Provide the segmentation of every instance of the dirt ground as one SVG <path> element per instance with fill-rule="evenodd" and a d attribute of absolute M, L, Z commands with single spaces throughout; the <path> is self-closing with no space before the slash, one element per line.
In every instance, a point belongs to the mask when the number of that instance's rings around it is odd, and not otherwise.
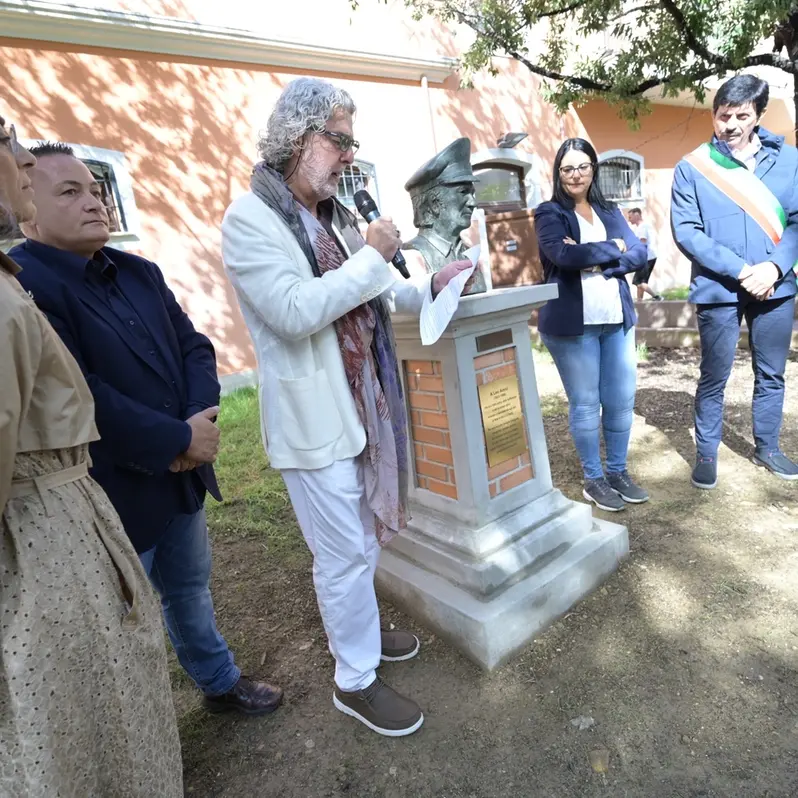
<path fill-rule="evenodd" d="M 423 641 L 422 653 L 415 660 L 382 667 L 382 677 L 420 702 L 427 722 L 417 735 L 399 740 L 383 739 L 332 708 L 332 667 L 312 589 L 309 560 L 296 534 L 296 545 L 273 547 L 269 533 L 236 533 L 234 527 L 216 529 L 214 590 L 220 625 L 245 671 L 283 685 L 287 703 L 272 717 L 257 719 L 205 716 L 189 680 L 172 668 L 184 753 L 187 794 L 204 798 L 378 796 L 417 798 L 591 797 L 602 798 L 786 798 L 798 795 L 798 483 L 783 483 L 752 465 L 750 357 L 741 353 L 727 391 L 725 443 L 720 456 L 720 486 L 713 492 L 695 491 L 688 482 L 692 462 L 691 405 L 698 364 L 694 352 L 654 351 L 641 366 L 629 470 L 651 491 L 651 502 L 624 512 L 633 551 L 618 573 L 503 668 L 486 675 L 442 641 L 385 605 L 384 620 L 414 630 Z M 572 499 L 581 497 L 580 468 L 569 436 L 559 380 L 550 360 L 537 356 L 554 484 Z M 798 358 L 787 367 L 788 396 L 782 441 L 785 452 L 798 456 Z M 595 772 L 589 759 L 594 751 L 609 752 L 607 772 Z M 294 524 L 284 498 L 277 492 L 283 526 Z M 583 730 L 570 722 L 584 716 Z"/>

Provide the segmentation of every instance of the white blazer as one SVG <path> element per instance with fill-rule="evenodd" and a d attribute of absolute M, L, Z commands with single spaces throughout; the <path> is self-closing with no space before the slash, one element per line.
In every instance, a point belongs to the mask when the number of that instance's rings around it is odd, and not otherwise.
<path fill-rule="evenodd" d="M 419 314 L 425 294 L 430 291 L 430 274 L 400 282 L 377 250 L 367 245 L 346 260 L 340 268 L 315 278 L 310 264 L 288 226 L 263 202 L 251 192 L 235 200 L 227 210 L 222 225 L 222 250 L 225 267 L 234 288 L 255 349 L 258 364 L 261 430 L 265 447 L 272 466 L 277 469 L 319 469 L 360 454 L 367 441 L 345 373 L 334 322 L 349 311 L 382 294 L 396 311 Z"/>

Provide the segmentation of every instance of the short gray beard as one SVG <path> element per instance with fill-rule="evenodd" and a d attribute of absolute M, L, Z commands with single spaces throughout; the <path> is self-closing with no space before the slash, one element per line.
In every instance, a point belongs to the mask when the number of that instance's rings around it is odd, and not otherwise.
<path fill-rule="evenodd" d="M 310 186 L 316 196 L 321 200 L 326 199 L 336 194 L 338 181 L 336 180 L 334 185 L 331 185 L 333 179 L 329 174 L 327 167 L 323 165 L 322 160 L 312 151 L 307 154 L 307 157 L 303 165 L 303 176 Z"/>

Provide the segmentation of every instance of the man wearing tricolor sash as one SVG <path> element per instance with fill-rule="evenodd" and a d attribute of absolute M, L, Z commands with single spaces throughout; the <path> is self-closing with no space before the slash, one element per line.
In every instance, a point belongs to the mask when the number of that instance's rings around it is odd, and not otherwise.
<path fill-rule="evenodd" d="M 769 84 L 751 75 L 738 75 L 720 86 L 713 103 L 714 136 L 682 160 L 676 167 L 672 192 L 671 222 L 675 240 L 681 252 L 693 263 L 689 300 L 696 305 L 701 348 L 701 371 L 695 398 L 696 464 L 691 477 L 693 486 L 709 490 L 717 485 L 717 457 L 722 431 L 724 389 L 733 365 L 742 319 L 747 322 L 755 381 L 753 401 L 754 462 L 783 479 L 798 480 L 798 466 L 780 451 L 779 442 L 784 396 L 784 374 L 792 333 L 796 287 L 795 265 L 798 260 L 798 150 L 758 124 L 768 104 Z"/>

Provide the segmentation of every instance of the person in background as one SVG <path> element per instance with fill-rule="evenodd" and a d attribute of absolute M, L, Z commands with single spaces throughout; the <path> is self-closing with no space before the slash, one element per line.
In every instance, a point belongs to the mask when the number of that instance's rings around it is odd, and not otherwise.
<path fill-rule="evenodd" d="M 272 712 L 281 701 L 281 690 L 243 677 L 226 642 L 217 629 L 210 590 L 211 552 L 204 506 L 206 491 L 221 499 L 212 465 L 218 452 L 220 436 L 215 422 L 220 395 L 214 349 L 207 337 L 197 332 L 175 298 L 156 263 L 109 247 L 109 222 L 100 187 L 86 165 L 66 145 L 46 143 L 32 149 L 39 161 L 30 174 L 36 194 L 37 218 L 21 226 L 28 239 L 11 252 L 23 269 L 20 279 L 78 361 L 94 396 L 100 440 L 91 445 L 92 473 L 111 499 L 161 599 L 167 629 L 181 665 L 203 693 L 205 708 L 213 712 L 234 710 L 251 715 Z"/>
<path fill-rule="evenodd" d="M 119 798 L 179 798 L 183 795 L 180 747 L 168 675 L 162 623 L 155 596 L 117 515 L 101 488 L 88 475 L 89 445 L 97 440 L 92 396 L 77 363 L 16 278 L 20 267 L 0 252 L 0 795 L 9 798 L 85 798 L 92 795 Z M 17 140 L 15 129 L 0 118 L 0 240 L 11 237 L 18 222 L 32 222 L 35 214 L 31 176 L 36 160 Z"/>
<path fill-rule="evenodd" d="M 400 245 L 399 232 L 388 216 L 369 223 L 364 242 L 354 217 L 335 198 L 337 185 L 359 146 L 353 135 L 354 104 L 348 93 L 323 80 L 302 77 L 288 84 L 277 101 L 258 149 L 263 160 L 254 166 L 250 191 L 230 204 L 222 224 L 222 256 L 255 346 L 258 363 L 263 437 L 271 465 L 281 471 L 300 527 L 313 556 L 313 578 L 321 616 L 335 662 L 334 706 L 383 736 L 399 737 L 415 732 L 425 720 L 417 704 L 389 687 L 375 672 L 381 661 L 407 661 L 419 652 L 419 640 L 409 632 L 381 630 L 374 581 L 380 547 L 407 526 L 408 465 L 406 411 L 388 306 L 419 314 L 425 297 L 441 291 L 470 261 L 453 261 L 434 274 L 398 282 L 389 264 Z"/>
<path fill-rule="evenodd" d="M 597 180 L 599 166 L 595 149 L 585 139 L 573 138 L 562 143 L 554 162 L 552 199 L 536 207 L 535 224 L 545 282 L 558 285 L 558 297 L 540 308 L 538 327 L 542 340 L 552 354 L 568 398 L 570 430 L 584 470 L 583 497 L 602 509 L 615 512 L 625 509 L 626 503 L 646 502 L 650 495 L 633 481 L 627 470 L 627 454 L 633 418 L 636 384 L 635 310 L 625 275 L 646 266 L 647 250 L 630 229 L 620 210 L 604 198 Z M 606 474 L 600 458 L 600 426 L 606 447 Z"/>
<path fill-rule="evenodd" d="M 723 83 L 713 100 L 713 137 L 679 162 L 675 170 L 672 191 L 671 221 L 675 242 L 693 266 L 689 300 L 696 305 L 701 349 L 700 375 L 695 396 L 696 460 L 691 479 L 695 488 L 712 489 L 717 485 L 717 458 L 722 435 L 724 392 L 733 365 L 743 317 L 747 323 L 754 376 L 752 412 L 755 447 L 754 462 L 783 480 L 798 480 L 798 465 L 781 452 L 779 441 L 783 413 L 786 361 L 790 347 L 795 313 L 796 278 L 794 268 L 798 258 L 798 150 L 759 124 L 768 104 L 769 84 L 753 75 L 738 75 Z"/>
<path fill-rule="evenodd" d="M 634 272 L 633 283 L 637 289 L 637 301 L 642 301 L 647 292 L 655 301 L 662 301 L 664 297 L 653 292 L 649 285 L 650 278 L 657 259 L 653 238 L 653 232 L 649 224 L 643 221 L 642 209 L 638 208 L 631 208 L 628 213 L 629 225 L 632 231 L 647 248 L 647 263 L 645 267 Z"/>

